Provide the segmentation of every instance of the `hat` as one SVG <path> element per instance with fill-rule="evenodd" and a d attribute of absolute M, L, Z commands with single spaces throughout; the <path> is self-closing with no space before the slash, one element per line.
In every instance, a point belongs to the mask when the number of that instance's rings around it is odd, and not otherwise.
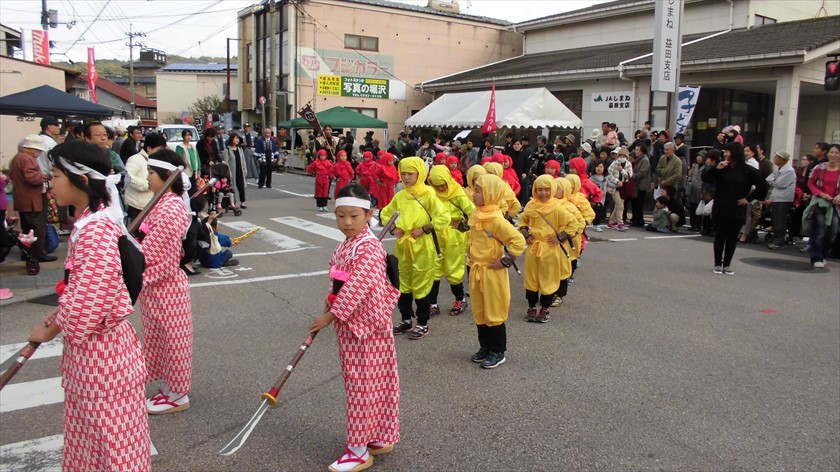
<path fill-rule="evenodd" d="M 783 150 L 775 152 L 775 156 L 779 157 L 785 161 L 789 161 L 791 157 L 789 153 Z"/>
<path fill-rule="evenodd" d="M 26 136 L 20 146 L 22 148 L 29 148 L 44 151 L 46 150 L 43 140 L 39 135 L 31 134 Z"/>
<path fill-rule="evenodd" d="M 249 127 L 251 126 L 249 122 L 248 124 L 247 122 L 242 126 L 245 127 Z"/>
<path fill-rule="evenodd" d="M 591 146 L 588 142 L 584 142 L 581 146 L 582 149 L 588 154 L 589 154 L 592 152 L 592 148 Z"/>
<path fill-rule="evenodd" d="M 576 141 L 576 139 L 574 135 L 573 134 L 569 134 L 564 138 L 574 144 Z"/>
<path fill-rule="evenodd" d="M 598 129 L 593 129 L 590 139 L 592 140 L 596 140 L 600 137 L 601 133 L 602 132 Z"/>
<path fill-rule="evenodd" d="M 42 118 L 42 119 L 40 123 L 41 128 L 43 129 L 50 125 L 59 126 L 59 122 L 56 118 L 52 116 L 47 115 Z"/>
<path fill-rule="evenodd" d="M 619 148 L 615 148 L 611 150 L 611 154 L 618 154 L 619 150 Z"/>
<path fill-rule="evenodd" d="M 704 149 L 698 153 L 699 155 L 704 157 L 708 154 L 708 150 Z"/>
<path fill-rule="evenodd" d="M 622 146 L 621 148 L 616 151 L 615 150 L 612 152 L 618 152 L 616 153 L 620 156 L 629 157 L 629 153 L 627 149 L 627 148 Z"/>
<path fill-rule="evenodd" d="M 456 140 L 452 142 L 453 146 L 459 147 L 461 146 L 461 142 L 457 140 Z"/>
<path fill-rule="evenodd" d="M 530 141 L 530 138 L 526 135 L 525 135 L 521 137 L 520 141 Z"/>

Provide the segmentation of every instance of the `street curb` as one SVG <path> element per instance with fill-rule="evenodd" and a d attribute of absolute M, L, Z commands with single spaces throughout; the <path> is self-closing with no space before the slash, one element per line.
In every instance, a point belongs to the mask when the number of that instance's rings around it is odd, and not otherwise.
<path fill-rule="evenodd" d="M 19 295 L 16 295 L 9 299 L 0 301 L 0 307 L 3 307 L 32 300 L 32 299 L 41 297 L 55 293 L 55 287 L 45 287 L 43 288 L 29 290 Z"/>

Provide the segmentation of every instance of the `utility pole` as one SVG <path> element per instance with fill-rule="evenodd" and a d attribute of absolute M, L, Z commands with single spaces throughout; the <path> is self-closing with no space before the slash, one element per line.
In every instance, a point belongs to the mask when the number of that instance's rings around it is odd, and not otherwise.
<path fill-rule="evenodd" d="M 275 42 L 275 37 L 277 33 L 277 23 L 279 19 L 279 14 L 275 14 L 277 5 L 274 0 L 269 1 L 269 50 L 270 54 L 269 67 L 269 89 L 268 93 L 269 105 L 269 119 L 265 122 L 270 126 L 274 126 L 277 115 L 277 86 L 276 79 L 277 75 L 275 70 L 277 62 L 279 41 Z"/>
<path fill-rule="evenodd" d="M 49 11 L 47 7 L 47 0 L 42 0 L 41 23 L 43 31 L 47 31 L 49 26 Z"/>
<path fill-rule="evenodd" d="M 227 62 L 227 91 L 226 95 L 227 109 L 228 113 L 232 113 L 231 104 L 231 65 L 230 42 L 233 41 L 239 41 L 239 38 L 227 38 L 227 56 L 226 54 Z M 241 55 L 238 53 L 237 57 Z M 239 76 L 237 76 L 238 81 Z"/>
<path fill-rule="evenodd" d="M 143 43 L 135 43 L 134 38 L 137 37 L 145 37 L 147 34 L 140 32 L 134 32 L 132 23 L 130 26 L 129 32 L 125 34 L 129 37 L 129 43 L 127 44 L 130 50 L 129 73 L 131 111 L 131 118 L 134 119 L 136 115 L 135 88 L 133 58 L 133 47 L 144 47 Z"/>

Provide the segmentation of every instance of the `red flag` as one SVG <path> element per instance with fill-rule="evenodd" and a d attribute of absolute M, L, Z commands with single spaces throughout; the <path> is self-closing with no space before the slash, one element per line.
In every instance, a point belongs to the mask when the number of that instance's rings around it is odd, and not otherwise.
<path fill-rule="evenodd" d="M 487 134 L 491 133 L 497 130 L 496 121 L 496 115 L 495 92 L 495 83 L 493 83 L 492 86 L 490 102 L 489 109 L 484 123 L 481 129 L 481 133 Z"/>
<path fill-rule="evenodd" d="M 88 48 L 88 78 L 87 82 L 89 87 L 90 101 L 94 103 L 98 103 L 98 100 L 96 90 L 96 83 L 98 79 L 98 74 L 95 65 L 95 61 L 94 48 L 90 47 L 92 48 Z"/>
<path fill-rule="evenodd" d="M 50 56 L 48 35 L 48 31 L 44 30 L 32 30 L 33 48 L 33 59 L 35 63 L 46 65 L 50 65 Z"/>

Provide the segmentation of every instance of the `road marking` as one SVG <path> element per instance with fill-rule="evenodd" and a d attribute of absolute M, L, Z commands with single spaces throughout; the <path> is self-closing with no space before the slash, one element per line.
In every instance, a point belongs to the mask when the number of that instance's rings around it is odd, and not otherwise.
<path fill-rule="evenodd" d="M 323 225 L 299 218 L 295 217 L 281 217 L 279 218 L 271 218 L 271 220 L 285 225 L 331 239 L 338 242 L 343 242 L 346 238 L 344 234 L 336 228 Z"/>
<path fill-rule="evenodd" d="M 51 404 L 60 403 L 64 401 L 64 392 L 61 386 L 61 377 L 54 377 L 45 379 L 6 385 L 0 398 L 0 413 L 2 413 Z"/>
<path fill-rule="evenodd" d="M 694 238 L 702 236 L 699 234 L 693 234 L 691 235 L 678 235 L 656 236 L 652 236 L 644 237 L 644 239 L 667 239 L 688 238 Z"/>
<path fill-rule="evenodd" d="M 620 242 L 631 241 L 635 241 L 638 239 L 636 238 L 614 238 L 612 239 L 608 239 L 608 241 L 613 242 Z"/>
<path fill-rule="evenodd" d="M 62 353 L 63 347 L 63 343 L 62 339 L 53 339 L 55 340 L 43 344 L 37 349 L 35 353 L 30 359 L 31 360 L 60 356 Z M 0 346 L 0 363 L 4 362 L 13 356 L 28 343 L 19 343 Z"/>
<path fill-rule="evenodd" d="M 42 471 L 61 471 L 61 465 L 64 434 L 44 437 L 0 446 L 0 458 L 3 464 L 2 471 L 7 472 L 20 472 L 37 470 Z M 158 450 L 151 443 L 151 456 L 158 455 Z"/>
<path fill-rule="evenodd" d="M 299 197 L 308 198 L 314 198 L 314 194 L 302 194 L 294 192 L 289 191 L 281 188 L 272 187 L 267 189 L 285 193 L 295 196 Z M 258 185 L 250 182 L 246 184 L 249 186 L 258 187 Z M 276 173 L 275 173 L 275 175 L 281 175 Z"/>
<path fill-rule="evenodd" d="M 256 232 L 253 236 L 275 246 L 280 250 L 307 249 L 312 247 L 310 244 L 264 228 L 260 226 L 260 230 Z M 245 220 L 226 221 L 219 220 L 220 224 L 244 233 L 252 229 L 257 226 Z"/>
<path fill-rule="evenodd" d="M 296 252 L 309 249 L 319 249 L 321 246 L 309 246 L 305 248 L 292 249 L 262 252 L 240 253 L 235 253 L 236 258 L 251 256 L 261 256 L 278 254 L 285 253 Z"/>
<path fill-rule="evenodd" d="M 327 270 L 313 272 L 267 276 L 244 279 L 221 280 L 213 282 L 205 282 L 195 283 L 190 285 L 191 288 L 197 288 L 224 285 L 255 283 L 293 278 L 297 278 L 317 276 L 326 275 L 330 272 Z"/>

